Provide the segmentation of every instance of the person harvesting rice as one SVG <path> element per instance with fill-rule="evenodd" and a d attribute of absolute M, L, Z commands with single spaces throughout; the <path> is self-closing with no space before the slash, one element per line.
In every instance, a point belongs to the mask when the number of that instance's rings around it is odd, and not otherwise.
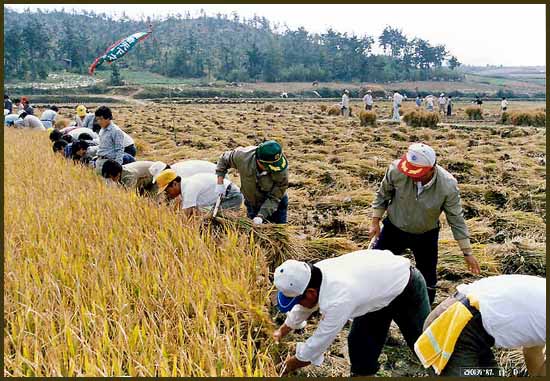
<path fill-rule="evenodd" d="M 378 238 L 373 248 L 383 250 L 389 250 L 396 254 L 402 254 L 407 247 L 412 250 L 416 261 L 416 265 L 426 280 L 430 302 L 434 301 L 436 292 L 439 228 L 439 215 L 444 211 L 454 237 L 463 253 L 466 264 L 472 273 L 480 274 L 480 267 L 472 252 L 468 230 L 464 218 L 456 179 L 448 172 L 436 163 L 436 152 L 428 145 L 421 143 L 413 143 L 408 149 L 407 153 L 400 159 L 393 162 L 386 172 L 372 204 L 372 221 L 368 236 Z M 385 213 L 388 213 L 383 222 L 384 228 L 380 230 L 380 220 Z"/>
<path fill-rule="evenodd" d="M 493 346 L 511 349 L 522 347 L 529 376 L 544 376 L 546 372 L 545 348 L 546 344 L 546 278 L 515 274 L 487 277 L 469 284 L 459 285 L 455 294 L 445 300 L 429 314 L 424 325 L 424 332 L 416 342 L 414 348 L 416 353 L 426 368 L 432 366 L 437 374 L 443 376 L 499 375 L 495 369 L 497 365 L 492 349 Z M 487 373 L 490 369 L 495 374 Z M 468 374 L 468 372 L 484 372 Z"/>
<path fill-rule="evenodd" d="M 236 149 L 224 152 L 220 157 L 217 164 L 216 173 L 218 177 L 217 190 L 218 196 L 224 197 L 225 191 L 223 180 L 229 168 L 235 168 L 239 173 L 241 180 L 241 190 L 244 196 L 248 217 L 252 219 L 255 224 L 261 224 L 265 221 L 278 224 L 287 224 L 288 197 L 286 192 L 288 187 L 288 162 L 280 144 L 272 139 L 257 146 L 240 147 Z"/>
<path fill-rule="evenodd" d="M 390 324 L 394 320 L 403 334 L 408 345 L 412 349 L 415 342 L 422 332 L 422 326 L 430 310 L 425 282 L 419 271 L 412 266 L 409 259 L 394 255 L 388 250 L 360 250 L 345 255 L 320 261 L 312 265 L 301 261 L 288 260 L 274 270 L 274 283 L 278 291 L 277 299 L 280 312 L 288 312 L 285 323 L 274 332 L 273 339 L 278 342 L 294 329 L 300 328 L 302 324 L 318 308 L 322 316 L 318 326 L 313 335 L 305 342 L 296 344 L 296 355 L 287 358 L 284 364 L 284 373 L 289 373 L 297 369 L 312 364 L 320 367 L 324 359 L 324 354 L 348 320 L 353 319 L 348 339 L 348 344 L 352 376 L 373 376 L 379 369 L 378 359 L 385 343 Z"/>

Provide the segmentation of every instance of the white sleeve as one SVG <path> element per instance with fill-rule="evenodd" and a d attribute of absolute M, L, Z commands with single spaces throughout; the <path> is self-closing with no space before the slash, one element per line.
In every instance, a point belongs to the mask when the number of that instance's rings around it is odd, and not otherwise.
<path fill-rule="evenodd" d="M 299 328 L 300 324 L 308 319 L 313 312 L 318 309 L 318 307 L 312 308 L 314 309 L 309 309 L 298 304 L 292 308 L 292 310 L 287 313 L 287 316 L 284 324 L 291 328 L 291 329 L 295 329 Z"/>
<path fill-rule="evenodd" d="M 342 329 L 351 316 L 350 303 L 331 306 L 330 310 L 326 311 L 313 335 L 309 339 L 302 343 L 297 343 L 296 352 L 296 358 L 301 361 L 308 361 L 317 366 L 320 366 L 324 360 L 324 353 Z"/>

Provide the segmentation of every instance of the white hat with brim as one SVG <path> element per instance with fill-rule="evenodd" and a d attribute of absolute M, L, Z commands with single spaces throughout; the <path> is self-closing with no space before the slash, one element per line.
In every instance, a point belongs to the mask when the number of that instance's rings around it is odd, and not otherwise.
<path fill-rule="evenodd" d="M 305 262 L 294 260 L 287 260 L 275 269 L 274 274 L 274 283 L 279 292 L 278 295 L 278 306 L 281 311 L 288 312 L 297 303 L 298 303 L 306 289 L 311 277 L 311 267 Z"/>

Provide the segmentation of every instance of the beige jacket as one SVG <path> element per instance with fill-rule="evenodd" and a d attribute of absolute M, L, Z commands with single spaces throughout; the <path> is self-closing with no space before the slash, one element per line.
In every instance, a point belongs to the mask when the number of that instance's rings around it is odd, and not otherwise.
<path fill-rule="evenodd" d="M 432 184 L 426 188 L 418 195 L 416 182 L 399 171 L 397 167 L 399 160 L 395 160 L 389 167 L 382 181 L 372 204 L 373 212 L 373 217 L 382 217 L 386 210 L 390 222 L 401 230 L 414 234 L 420 234 L 439 227 L 439 216 L 444 211 L 453 234 L 461 249 L 470 248 L 469 233 L 464 218 L 456 179 L 448 172 L 440 166 L 436 166 L 435 178 Z"/>

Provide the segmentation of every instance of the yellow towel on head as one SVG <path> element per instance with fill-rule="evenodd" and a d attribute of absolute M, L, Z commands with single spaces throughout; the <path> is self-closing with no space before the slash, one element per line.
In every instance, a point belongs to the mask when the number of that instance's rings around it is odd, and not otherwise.
<path fill-rule="evenodd" d="M 414 347 L 416 353 L 425 368 L 432 366 L 438 376 L 445 367 L 453 352 L 457 341 L 463 329 L 473 316 L 465 305 L 458 301 L 444 311 L 441 315 L 436 318 L 417 340 Z M 478 304 L 474 302 L 474 308 Z M 475 299 L 468 297 L 472 301 Z"/>

